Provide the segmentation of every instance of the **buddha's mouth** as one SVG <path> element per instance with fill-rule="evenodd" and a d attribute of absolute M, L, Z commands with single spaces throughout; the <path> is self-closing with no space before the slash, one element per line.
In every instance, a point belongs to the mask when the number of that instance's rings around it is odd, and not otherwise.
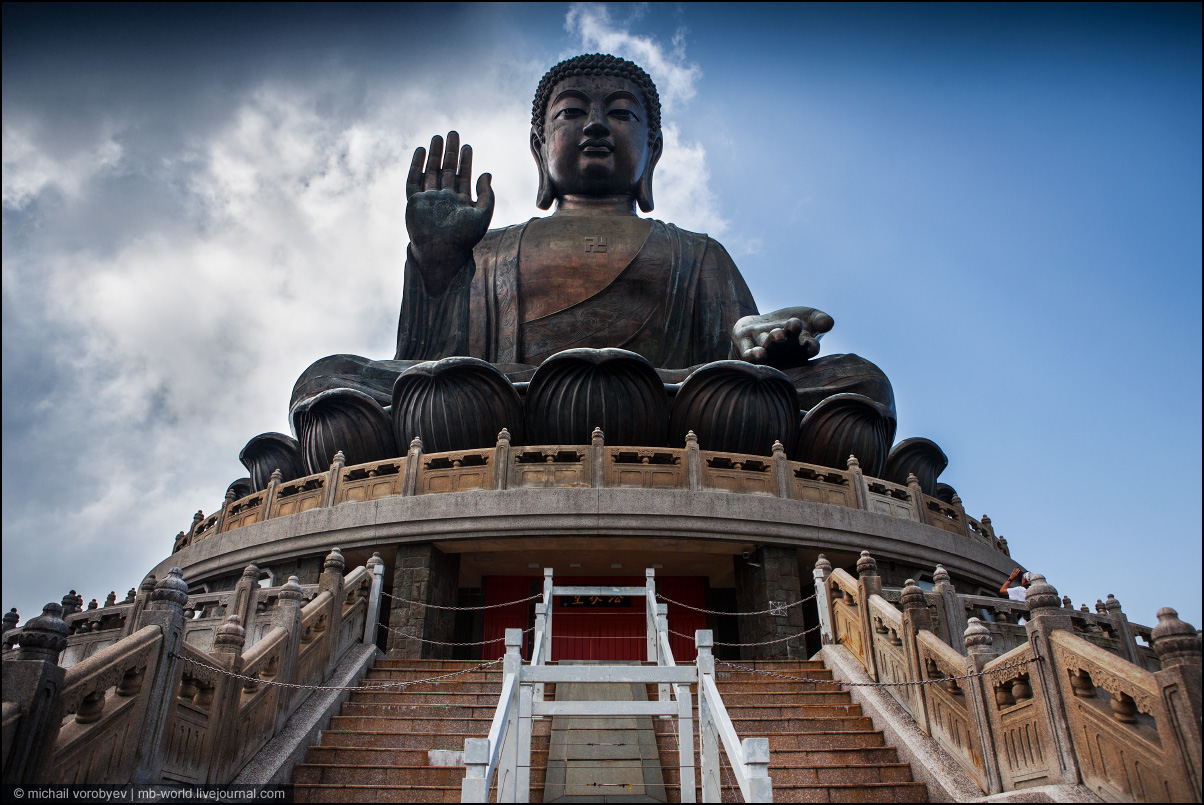
<path fill-rule="evenodd" d="M 610 141 L 597 139 L 588 139 L 581 142 L 579 146 L 580 150 L 587 154 L 610 154 L 615 150 L 613 145 Z"/>

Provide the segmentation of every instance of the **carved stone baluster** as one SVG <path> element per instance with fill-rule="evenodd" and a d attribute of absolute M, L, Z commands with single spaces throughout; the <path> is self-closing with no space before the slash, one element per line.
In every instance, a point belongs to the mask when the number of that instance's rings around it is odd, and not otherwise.
<path fill-rule="evenodd" d="M 1172 729 L 1177 739 L 1184 778 L 1189 781 L 1195 801 L 1201 801 L 1201 781 L 1200 776 L 1202 752 L 1200 726 L 1202 713 L 1201 698 L 1202 684 L 1201 639 L 1194 627 L 1179 619 L 1176 611 L 1168 607 L 1157 611 L 1158 623 L 1152 631 L 1153 647 L 1163 667 L 1154 674 L 1170 717 Z"/>
<path fill-rule="evenodd" d="M 271 626 L 284 628 L 288 634 L 280 654 L 279 663 L 273 678 L 279 682 L 311 684 L 322 680 L 302 680 L 297 678 L 297 659 L 301 643 L 301 606 L 303 593 L 297 576 L 290 576 L 279 592 L 277 605 L 271 615 Z M 277 705 L 275 729 L 276 734 L 283 729 L 292 711 L 292 703 L 295 698 L 296 689 L 288 687 L 278 687 L 277 692 Z"/>
<path fill-rule="evenodd" d="M 161 780 L 162 752 L 168 742 L 164 740 L 164 733 L 175 692 L 173 688 L 179 662 L 177 656 L 184 643 L 184 629 L 183 608 L 188 596 L 188 584 L 183 580 L 181 568 L 172 568 L 165 578 L 156 583 L 148 601 L 138 620 L 137 629 L 152 625 L 158 626 L 162 632 L 148 690 L 144 721 L 138 730 L 137 761 L 133 782 L 141 785 Z"/>
<path fill-rule="evenodd" d="M 401 494 L 405 496 L 413 496 L 417 494 L 418 480 L 420 469 L 420 464 L 423 453 L 423 444 L 420 437 L 415 436 L 411 441 L 406 462 L 406 469 Z"/>
<path fill-rule="evenodd" d="M 233 488 L 228 488 L 224 497 L 224 501 L 214 528 L 214 534 L 222 533 L 225 529 L 225 525 L 228 517 L 228 512 L 231 505 L 235 500 L 235 493 Z"/>
<path fill-rule="evenodd" d="M 1104 603 L 1104 612 L 1111 622 L 1117 638 L 1120 644 L 1121 656 L 1140 667 L 1144 666 L 1138 654 L 1135 638 L 1126 615 L 1122 610 L 1120 603 L 1111 592 Z"/>
<path fill-rule="evenodd" d="M 907 476 L 907 485 L 911 494 L 914 510 L 914 517 L 916 521 L 924 524 L 928 524 L 927 508 L 924 501 L 923 492 L 918 477 L 913 473 Z"/>
<path fill-rule="evenodd" d="M 854 455 L 850 455 L 847 461 L 847 466 L 851 476 L 852 486 L 854 490 L 857 506 L 857 508 L 864 510 L 869 510 L 869 496 L 868 487 L 861 469 L 860 462 Z"/>
<path fill-rule="evenodd" d="M 333 597 L 325 616 L 328 625 L 321 639 L 325 646 L 311 650 L 320 651 L 325 658 L 319 665 L 324 671 L 324 678 L 330 675 L 338 661 L 338 648 L 337 643 L 341 631 L 340 626 L 343 612 L 344 594 L 343 582 L 345 566 L 345 560 L 338 547 L 334 547 L 324 560 L 323 571 L 319 579 L 319 593 L 329 591 Z"/>
<path fill-rule="evenodd" d="M 244 685 L 241 680 L 222 674 L 218 680 L 210 713 L 211 723 L 216 726 L 206 734 L 202 755 L 208 762 L 206 781 L 211 784 L 228 782 L 231 775 L 226 772 L 239 748 L 233 739 L 238 723 L 238 711 Z M 239 615 L 231 613 L 217 630 L 212 655 L 217 664 L 232 674 L 241 674 L 243 666 L 242 656 L 245 646 L 246 633 Z"/>
<path fill-rule="evenodd" d="M 967 705 L 972 715 L 975 735 L 979 742 L 977 755 L 983 759 L 984 776 L 988 785 L 988 794 L 1001 793 L 1003 788 L 998 759 L 995 748 L 996 742 L 988 709 L 992 702 L 990 680 L 982 675 L 964 681 L 967 694 Z M 989 631 L 978 618 L 970 618 L 960 641 L 965 648 L 967 673 L 981 673 L 984 667 L 999 655 L 993 648 L 993 639 Z"/>
<path fill-rule="evenodd" d="M 51 757 L 61 724 L 58 714 L 58 698 L 66 672 L 57 662 L 60 653 L 66 646 L 69 629 L 62 617 L 62 605 L 50 602 L 44 607 L 42 615 L 29 620 L 17 636 L 18 648 L 14 657 L 6 657 L 3 663 L 3 689 L 5 702 L 14 702 L 23 710 L 10 741 L 6 735 L 7 756 L 4 760 L 3 783 L 29 783 L 42 781 L 44 765 Z"/>
<path fill-rule="evenodd" d="M 346 460 L 344 453 L 340 450 L 335 453 L 328 473 L 326 483 L 326 487 L 322 505 L 324 507 L 330 507 L 335 505 L 339 484 L 341 483 L 342 473 Z"/>
<path fill-rule="evenodd" d="M 1058 629 L 1073 633 L 1072 617 L 1063 609 L 1057 590 L 1040 574 L 1034 574 L 1026 596 L 1026 604 L 1029 614 L 1025 627 L 1034 653 L 1040 660 L 1029 667 L 1030 678 L 1036 704 L 1044 711 L 1049 731 L 1049 742 L 1051 750 L 1047 755 L 1050 782 L 1054 784 L 1076 784 L 1080 778 L 1071 740 L 1064 702 L 1073 696 L 1072 691 L 1062 689 L 1063 681 L 1056 676 L 1053 660 L 1053 645 L 1050 639 L 1052 632 Z M 1064 684 L 1068 689 L 1071 683 L 1066 678 Z M 989 523 L 984 514 L 984 529 Z M 1016 691 L 1013 685 L 1013 697 Z"/>
<path fill-rule="evenodd" d="M 698 438 L 694 431 L 690 429 L 686 436 L 686 442 L 688 487 L 690 491 L 700 491 L 702 487 L 702 463 Z"/>
<path fill-rule="evenodd" d="M 591 458 L 591 485 L 595 488 L 603 488 L 606 484 L 606 471 L 604 434 L 600 427 L 595 427 L 591 434 L 590 454 Z"/>
<path fill-rule="evenodd" d="M 921 630 L 931 631 L 932 623 L 924 591 L 911 579 L 907 579 L 900 600 L 902 611 L 902 646 L 906 660 L 908 681 L 917 681 L 924 678 L 916 637 Z M 918 726 L 927 734 L 931 734 L 925 689 L 922 685 L 908 686 L 906 694 L 911 699 L 913 716 Z"/>
<path fill-rule="evenodd" d="M 875 561 L 868 551 L 862 551 L 856 566 L 858 574 L 857 601 L 861 625 L 862 640 L 866 657 L 867 672 L 874 681 L 880 681 L 876 653 L 874 649 L 874 635 L 870 618 L 869 596 L 882 594 L 882 584 Z"/>
<path fill-rule="evenodd" d="M 834 639 L 832 615 L 832 594 L 827 581 L 832 571 L 832 565 L 823 554 L 819 554 L 813 570 L 813 580 L 817 606 L 820 621 L 821 645 L 834 644 Z"/>
<path fill-rule="evenodd" d="M 949 574 L 941 565 L 937 565 L 933 573 L 934 591 L 937 596 L 937 607 L 943 634 L 950 645 L 961 654 L 965 654 L 966 650 L 962 640 L 967 624 L 964 608 L 951 581 Z"/>
<path fill-rule="evenodd" d="M 777 495 L 782 498 L 787 499 L 791 498 L 792 485 L 790 479 L 789 466 L 785 449 L 781 441 L 775 441 L 772 447 L 772 454 L 773 464 L 776 481 Z"/>
<path fill-rule="evenodd" d="M 502 490 L 507 489 L 510 464 L 511 442 L 511 434 L 507 428 L 502 428 L 498 433 L 494 456 L 494 490 Z"/>

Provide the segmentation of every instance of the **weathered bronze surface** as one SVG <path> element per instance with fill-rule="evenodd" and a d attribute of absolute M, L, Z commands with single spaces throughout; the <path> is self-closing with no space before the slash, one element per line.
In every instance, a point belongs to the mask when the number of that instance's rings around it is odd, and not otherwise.
<path fill-rule="evenodd" d="M 489 230 L 495 202 L 488 172 L 473 180 L 473 152 L 453 131 L 416 150 L 407 181 L 406 223 L 411 240 L 404 272 L 402 306 L 394 360 L 374 361 L 347 354 L 316 361 L 297 381 L 291 402 L 293 423 L 301 434 L 307 401 L 330 389 L 352 389 L 388 407 L 398 375 L 421 362 L 466 355 L 492 363 L 513 382 L 525 382 L 550 357 L 567 349 L 623 349 L 644 357 L 666 383 L 681 382 L 700 365 L 731 359 L 783 370 L 797 395 L 790 404 L 797 416 L 743 424 L 749 434 L 760 429 L 784 431 L 754 449 L 764 453 L 776 438 L 796 450 L 800 414 L 836 394 L 857 394 L 871 403 L 843 421 L 840 443 L 878 445 L 894 431 L 894 397 L 889 381 L 875 365 L 853 354 L 817 357 L 820 337 L 834 326 L 831 315 L 805 306 L 759 314 L 745 281 L 722 245 L 707 236 L 635 214 L 653 210 L 653 175 L 663 149 L 659 96 L 650 78 L 637 65 L 612 56 L 585 55 L 557 64 L 540 82 L 533 105 L 530 147 L 540 175 L 536 205 L 554 213 L 519 225 Z M 529 439 L 555 432 L 558 423 L 534 423 L 528 400 L 526 430 Z M 574 433 L 555 442 L 586 441 L 586 435 Z M 885 463 L 889 440 L 872 463 Z M 850 442 L 850 428 L 868 431 Z M 448 434 L 460 426 L 438 424 Z"/>
<path fill-rule="evenodd" d="M 473 449 L 493 443 L 502 429 L 508 429 L 521 444 L 523 414 L 519 396 L 515 388 L 499 370 L 485 361 L 468 357 L 454 357 L 419 364 L 403 372 L 394 386 L 392 410 L 397 456 L 405 453 L 413 438 L 420 437 L 424 449 L 430 452 Z"/>
<path fill-rule="evenodd" d="M 258 435 L 249 440 L 240 453 L 239 458 L 250 474 L 250 492 L 266 489 L 273 471 L 279 469 L 282 474 L 282 481 L 289 481 L 307 474 L 307 468 L 297 440 L 283 434 L 271 432 Z"/>

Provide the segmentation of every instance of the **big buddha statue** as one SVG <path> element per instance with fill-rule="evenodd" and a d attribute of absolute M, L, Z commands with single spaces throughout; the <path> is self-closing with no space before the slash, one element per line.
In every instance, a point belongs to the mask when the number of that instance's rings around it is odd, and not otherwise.
<path fill-rule="evenodd" d="M 868 474 L 884 472 L 896 425 L 892 385 L 877 366 L 853 354 L 818 357 L 820 337 L 834 326 L 832 316 L 811 307 L 791 307 L 760 315 L 746 283 L 725 248 L 713 238 L 637 214 L 654 210 L 654 173 L 663 151 L 660 101 L 654 83 L 640 66 L 615 56 L 593 54 L 567 59 L 550 69 L 536 88 L 529 145 L 540 177 L 536 206 L 553 214 L 490 230 L 495 200 L 488 172 L 473 180 L 473 152 L 454 131 L 416 150 L 407 180 L 405 218 L 409 236 L 396 353 L 391 361 L 339 354 L 318 360 L 303 373 L 293 390 L 289 414 L 300 443 L 279 435 L 255 437 L 242 456 L 256 484 L 296 446 L 287 475 L 324 470 L 337 449 L 352 463 L 402 455 L 418 436 L 428 452 L 490 446 L 503 426 L 517 444 L 584 444 L 600 426 L 609 444 L 678 445 L 693 430 L 703 449 L 769 454 L 776 440 L 796 459 L 842 468 L 852 452 Z"/>

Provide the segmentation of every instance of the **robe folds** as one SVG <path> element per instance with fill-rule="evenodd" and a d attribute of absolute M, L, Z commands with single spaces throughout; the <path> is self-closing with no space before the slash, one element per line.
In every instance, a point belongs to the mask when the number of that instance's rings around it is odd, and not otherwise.
<path fill-rule="evenodd" d="M 522 237 L 529 222 L 489 231 L 442 295 L 431 295 L 411 257 L 407 258 L 394 360 L 371 360 L 353 355 L 333 355 L 313 363 L 295 384 L 289 410 L 293 422 L 299 406 L 322 391 L 344 387 L 368 393 L 383 406 L 390 406 L 392 386 L 400 373 L 416 363 L 454 356 L 470 356 L 489 361 L 515 381 L 529 380 L 538 364 L 556 352 L 577 347 L 626 349 L 646 357 L 666 382 L 681 382 L 694 366 L 738 356 L 730 334 L 737 319 L 759 312 L 746 283 L 723 246 L 709 237 L 654 220 L 648 236 L 631 262 L 604 289 L 557 312 L 524 322 L 518 272 Z M 786 371 L 799 390 L 801 407 L 807 408 L 825 397 L 839 392 L 857 392 L 893 407 L 893 396 L 888 379 L 876 366 L 854 355 L 831 355 Z"/>

